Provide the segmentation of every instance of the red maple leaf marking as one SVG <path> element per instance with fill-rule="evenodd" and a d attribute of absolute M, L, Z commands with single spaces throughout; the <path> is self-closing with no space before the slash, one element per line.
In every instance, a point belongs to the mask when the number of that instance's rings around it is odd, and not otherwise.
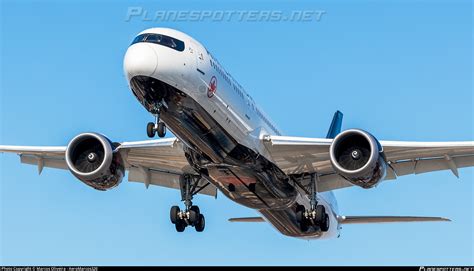
<path fill-rule="evenodd" d="M 213 97 L 217 89 L 217 78 L 214 76 L 212 76 L 209 86 L 208 90 L 207 95 L 209 98 Z"/>

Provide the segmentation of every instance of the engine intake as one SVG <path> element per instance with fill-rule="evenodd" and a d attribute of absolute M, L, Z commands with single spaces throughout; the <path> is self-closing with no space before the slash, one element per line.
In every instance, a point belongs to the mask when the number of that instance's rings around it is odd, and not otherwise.
<path fill-rule="evenodd" d="M 124 175 L 124 164 L 119 152 L 114 152 L 115 148 L 112 142 L 102 135 L 95 133 L 84 133 L 77 136 L 71 140 L 67 147 L 65 156 L 67 165 L 72 174 L 77 178 L 86 184 L 98 190 L 108 190 L 118 185 L 121 181 Z"/>
<path fill-rule="evenodd" d="M 343 132 L 336 136 L 330 148 L 330 161 L 337 173 L 353 184 L 365 188 L 371 188 L 375 186 L 385 177 L 386 171 L 386 164 L 383 153 L 383 149 L 377 139 L 369 133 L 365 131 L 357 129 L 351 129 Z"/>

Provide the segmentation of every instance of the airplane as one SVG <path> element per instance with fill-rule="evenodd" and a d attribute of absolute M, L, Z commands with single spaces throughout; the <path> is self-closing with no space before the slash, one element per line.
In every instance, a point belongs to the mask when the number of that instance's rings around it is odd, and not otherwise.
<path fill-rule="evenodd" d="M 285 136 L 237 81 L 201 43 L 184 33 L 170 28 L 151 28 L 143 31 L 136 36 L 125 53 L 123 67 L 130 89 L 138 101 L 155 119 L 145 127 L 149 138 L 164 137 L 168 128 L 177 137 L 131 142 L 114 142 L 103 134 L 92 132 L 82 133 L 76 136 L 65 146 L 0 146 L 0 152 L 9 152 L 18 154 L 22 163 L 36 165 L 40 174 L 45 167 L 68 170 L 80 181 L 97 190 L 106 191 L 119 185 L 128 171 L 128 181 L 144 183 L 146 188 L 152 185 L 179 190 L 185 207 L 171 206 L 170 219 L 178 233 L 193 226 L 198 233 L 205 229 L 205 218 L 198 206 L 193 203 L 194 195 L 216 196 L 218 191 L 236 203 L 258 211 L 259 217 L 230 218 L 230 222 L 268 222 L 279 232 L 287 236 L 305 239 L 325 239 L 338 237 L 343 224 L 438 221 L 451 221 L 441 217 L 396 216 L 340 216 L 333 190 L 356 186 L 371 190 L 383 181 L 392 180 L 405 175 L 450 169 L 458 177 L 458 169 L 474 166 L 474 141 L 454 142 L 425 142 L 379 141 L 373 134 L 361 129 L 341 130 L 343 114 L 336 110 L 325 138 L 310 138 Z"/>

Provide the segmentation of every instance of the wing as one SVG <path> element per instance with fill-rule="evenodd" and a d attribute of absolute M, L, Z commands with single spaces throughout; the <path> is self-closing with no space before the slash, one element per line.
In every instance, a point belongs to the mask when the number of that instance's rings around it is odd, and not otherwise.
<path fill-rule="evenodd" d="M 417 174 L 434 171 L 445 170 L 450 169 L 456 177 L 459 177 L 458 168 L 474 166 L 474 141 L 460 142 L 410 142 L 382 141 L 381 143 L 391 170 L 394 174 L 387 176 L 387 179 L 393 179 L 399 176 L 411 174 Z"/>
<path fill-rule="evenodd" d="M 458 168 L 474 166 L 474 141 L 458 142 L 414 142 L 392 141 L 380 141 L 389 165 L 386 180 L 394 179 L 398 176 L 444 170 L 450 170 L 458 177 Z M 318 186 L 319 191 L 327 191 L 350 186 L 351 184 L 335 173 L 330 161 L 329 154 L 329 149 L 333 139 L 269 136 L 264 139 L 264 144 L 274 162 L 287 174 L 300 174 L 310 172 L 317 172 L 321 175 Z"/>
<path fill-rule="evenodd" d="M 410 222 L 450 222 L 451 220 L 446 218 L 440 217 L 428 217 L 406 216 L 339 216 L 338 219 L 341 224 L 357 224 L 380 223 L 389 223 Z"/>
<path fill-rule="evenodd" d="M 122 143 L 117 148 L 123 157 L 128 174 L 128 180 L 132 182 L 139 182 L 144 183 L 147 188 L 150 184 L 170 188 L 179 189 L 179 178 L 184 173 L 195 173 L 187 161 L 184 154 L 182 143 L 173 137 L 169 139 L 164 139 Z M 5 152 L 9 152 L 18 154 L 22 163 L 34 165 L 38 165 L 38 172 L 41 173 L 44 167 L 63 169 L 68 169 L 65 159 L 66 146 L 50 147 L 22 146 L 0 146 L 0 153 Z M 207 184 L 207 181 L 201 180 L 198 187 L 205 187 L 198 193 L 214 196 L 216 196 L 217 192 L 216 188 Z"/>
<path fill-rule="evenodd" d="M 358 224 L 381 223 L 388 223 L 411 222 L 450 222 L 451 220 L 446 218 L 440 217 L 428 217 L 406 216 L 338 216 L 338 221 L 342 224 Z M 230 218 L 228 222 L 266 222 L 262 217 L 242 217 L 240 218 Z"/>
<path fill-rule="evenodd" d="M 64 156 L 66 151 L 66 147 L 64 146 L 51 147 L 29 146 L 4 146 L 0 145 L 0 153 L 5 152 L 15 153 L 19 155 L 22 163 L 34 165 L 38 165 L 38 171 L 40 175 L 44 167 L 56 168 L 61 169 L 66 169 L 68 168 L 66 164 Z"/>

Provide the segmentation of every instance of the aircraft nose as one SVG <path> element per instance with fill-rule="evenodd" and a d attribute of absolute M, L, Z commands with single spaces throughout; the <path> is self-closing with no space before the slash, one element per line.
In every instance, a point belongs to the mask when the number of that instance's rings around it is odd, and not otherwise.
<path fill-rule="evenodd" d="M 149 44 L 143 43 L 138 43 L 129 47 L 125 55 L 124 60 L 124 71 L 129 80 L 133 77 L 138 75 L 145 76 L 151 76 L 155 72 L 158 62 L 157 56 L 153 48 Z"/>

